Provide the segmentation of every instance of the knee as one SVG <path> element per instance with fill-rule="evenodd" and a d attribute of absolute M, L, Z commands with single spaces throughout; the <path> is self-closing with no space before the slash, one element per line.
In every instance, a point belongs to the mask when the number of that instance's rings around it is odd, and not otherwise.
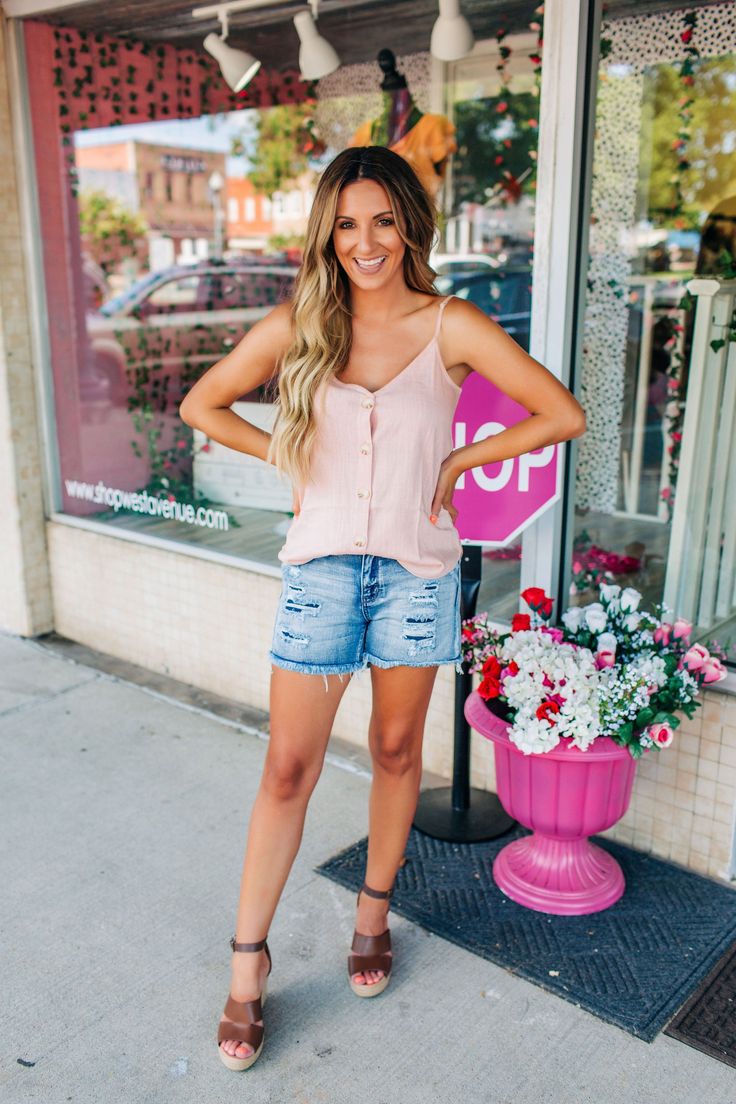
<path fill-rule="evenodd" d="M 417 768 L 421 761 L 421 753 L 417 751 L 416 742 L 409 733 L 400 732 L 378 734 L 371 743 L 371 751 L 374 764 L 387 773 L 398 776 L 402 776 Z"/>
<path fill-rule="evenodd" d="M 284 801 L 300 797 L 309 797 L 318 779 L 314 772 L 304 760 L 294 755 L 274 755 L 268 754 L 266 759 L 262 777 L 261 786 L 272 798 Z"/>

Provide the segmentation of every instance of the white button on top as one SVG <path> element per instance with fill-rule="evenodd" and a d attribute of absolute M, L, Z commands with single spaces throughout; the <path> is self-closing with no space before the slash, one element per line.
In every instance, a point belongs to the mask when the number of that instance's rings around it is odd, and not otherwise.
<path fill-rule="evenodd" d="M 366 489 L 359 489 L 357 492 L 358 497 L 365 498 L 370 497 L 370 491 Z"/>
<path fill-rule="evenodd" d="M 364 398 L 361 404 L 364 408 L 368 408 L 368 409 L 372 408 L 374 404 L 373 400 L 368 398 Z"/>
<path fill-rule="evenodd" d="M 360 450 L 362 454 L 368 454 L 370 451 L 370 445 L 367 443 L 363 443 Z"/>
<path fill-rule="evenodd" d="M 365 542 L 363 539 L 358 538 L 354 540 L 354 544 L 357 546 L 363 546 Z"/>

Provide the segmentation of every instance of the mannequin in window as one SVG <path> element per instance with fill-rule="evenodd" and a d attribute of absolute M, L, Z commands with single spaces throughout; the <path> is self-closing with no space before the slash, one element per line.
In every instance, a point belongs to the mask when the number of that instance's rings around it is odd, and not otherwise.
<path fill-rule="evenodd" d="M 361 125 L 350 140 L 349 146 L 384 145 L 400 155 L 410 164 L 432 198 L 437 196 L 444 174 L 448 156 L 457 150 L 454 125 L 444 115 L 423 114 L 416 105 L 407 86 L 406 78 L 397 71 L 395 56 L 390 49 L 382 49 L 376 58 L 384 76 L 381 86 L 383 104 L 381 115 Z"/>

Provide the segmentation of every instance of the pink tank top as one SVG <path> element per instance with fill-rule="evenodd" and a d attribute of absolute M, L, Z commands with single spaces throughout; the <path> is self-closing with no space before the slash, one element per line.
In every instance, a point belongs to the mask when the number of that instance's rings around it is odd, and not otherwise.
<path fill-rule="evenodd" d="M 318 429 L 309 481 L 304 487 L 300 512 L 294 516 L 278 557 L 283 563 L 302 564 L 312 558 L 330 554 L 370 554 L 393 558 L 414 575 L 434 579 L 449 572 L 462 556 L 462 544 L 449 512 L 442 506 L 435 524 L 429 519 L 441 463 L 453 449 L 452 421 L 462 389 L 450 378 L 440 356 L 438 343 L 442 314 L 450 296 L 440 303 L 434 333 L 428 345 L 395 377 L 373 393 L 361 385 L 328 377 L 318 390 L 315 411 Z"/>

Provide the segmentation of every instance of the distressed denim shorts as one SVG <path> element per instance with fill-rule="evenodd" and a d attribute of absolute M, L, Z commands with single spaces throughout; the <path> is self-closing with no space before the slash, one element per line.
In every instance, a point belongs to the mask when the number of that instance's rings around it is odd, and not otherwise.
<path fill-rule="evenodd" d="M 362 671 L 369 665 L 385 668 L 401 665 L 424 666 L 454 663 L 456 671 L 461 674 L 461 561 L 440 578 L 421 578 L 408 571 L 396 559 L 368 554 L 334 554 L 314 558 L 301 565 L 282 563 L 282 585 L 269 658 L 277 666 L 310 674 L 344 674 Z"/>

